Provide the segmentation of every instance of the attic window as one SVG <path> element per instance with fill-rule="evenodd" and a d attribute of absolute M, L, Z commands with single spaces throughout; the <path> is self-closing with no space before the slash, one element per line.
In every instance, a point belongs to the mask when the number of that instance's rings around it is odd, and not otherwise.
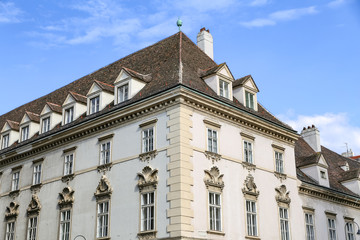
<path fill-rule="evenodd" d="M 89 113 L 92 114 L 98 112 L 99 110 L 100 97 L 98 96 L 95 97 L 90 99 L 90 106 Z"/>
<path fill-rule="evenodd" d="M 9 144 L 9 134 L 5 134 L 7 135 L 3 135 L 2 142 L 2 149 L 7 148 Z"/>
<path fill-rule="evenodd" d="M 326 179 L 326 175 L 325 171 L 320 171 L 320 174 L 321 178 Z"/>
<path fill-rule="evenodd" d="M 29 126 L 24 126 L 23 128 L 22 126 L 21 133 L 21 141 L 24 141 L 28 139 L 29 137 Z"/>
<path fill-rule="evenodd" d="M 120 103 L 124 101 L 128 100 L 129 96 L 129 84 L 127 83 L 123 85 L 122 85 L 117 88 L 118 99 L 118 103 Z"/>
<path fill-rule="evenodd" d="M 246 107 L 253 109 L 254 109 L 254 94 L 251 93 L 247 91 L 245 91 L 246 105 Z"/>
<path fill-rule="evenodd" d="M 48 132 L 50 129 L 50 117 L 47 117 L 43 119 L 42 122 L 42 133 Z"/>
<path fill-rule="evenodd" d="M 65 124 L 69 123 L 73 121 L 74 111 L 74 107 L 70 107 L 70 108 L 65 109 L 64 113 L 65 112 L 64 122 Z"/>
<path fill-rule="evenodd" d="M 229 83 L 222 80 L 219 80 L 219 86 L 220 96 L 227 98 L 229 98 Z"/>

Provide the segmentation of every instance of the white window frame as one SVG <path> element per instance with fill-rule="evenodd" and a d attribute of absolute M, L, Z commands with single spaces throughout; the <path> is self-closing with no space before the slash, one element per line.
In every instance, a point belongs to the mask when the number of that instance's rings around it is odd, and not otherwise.
<path fill-rule="evenodd" d="M 246 162 L 252 164 L 254 164 L 253 151 L 253 141 L 252 141 L 245 139 L 243 141 L 243 146 L 244 162 Z"/>
<path fill-rule="evenodd" d="M 221 193 L 212 191 L 208 191 L 208 199 L 209 219 L 209 227 L 210 231 L 222 232 L 222 198 Z"/>
<path fill-rule="evenodd" d="M 15 191 L 19 190 L 20 174 L 20 170 L 12 172 L 11 190 L 11 191 Z"/>
<path fill-rule="evenodd" d="M 230 84 L 229 82 L 222 79 L 219 79 L 219 95 L 228 99 L 230 98 Z"/>
<path fill-rule="evenodd" d="M 38 163 L 33 166 L 33 185 L 41 184 L 42 167 L 42 163 Z"/>
<path fill-rule="evenodd" d="M 28 217 L 27 235 L 27 240 L 36 240 L 37 238 L 37 234 L 38 220 L 38 216 Z"/>
<path fill-rule="evenodd" d="M 258 236 L 257 217 L 257 210 L 256 201 L 251 200 L 247 200 L 245 201 L 246 219 L 246 223 L 247 235 L 250 236 Z"/>
<path fill-rule="evenodd" d="M 155 230 L 156 218 L 156 195 L 155 191 L 149 191 L 147 192 L 143 192 L 140 194 L 141 208 L 141 226 L 140 230 L 141 232 L 148 231 L 153 231 Z"/>
<path fill-rule="evenodd" d="M 91 98 L 90 97 L 89 104 L 89 114 L 92 114 L 100 111 L 100 95 L 97 95 L 95 96 Z"/>
<path fill-rule="evenodd" d="M 24 126 L 21 128 L 21 142 L 24 141 L 28 140 L 29 138 L 29 132 L 30 128 L 29 130 L 30 126 L 28 125 Z"/>
<path fill-rule="evenodd" d="M 104 165 L 110 163 L 111 161 L 111 140 L 107 140 L 100 143 L 100 165 Z"/>
<path fill-rule="evenodd" d="M 129 99 L 129 92 L 130 94 L 129 90 L 130 90 L 129 82 L 126 83 L 121 85 L 117 87 L 117 103 L 120 103 L 125 101 Z"/>
<path fill-rule="evenodd" d="M 5 148 L 9 147 L 10 134 L 8 133 L 9 134 L 4 134 L 2 137 L 1 149 L 5 149 Z"/>
<path fill-rule="evenodd" d="M 148 126 L 150 127 L 143 128 L 142 131 L 142 153 L 150 152 L 155 150 L 155 126 Z"/>
<path fill-rule="evenodd" d="M 352 220 L 345 220 L 345 230 L 346 240 L 356 240 L 355 230 L 354 225 L 354 221 Z"/>
<path fill-rule="evenodd" d="M 102 239 L 100 238 L 109 237 L 110 235 L 110 200 L 105 201 L 97 202 L 97 216 L 96 237 Z M 106 205 L 106 210 L 105 208 Z"/>
<path fill-rule="evenodd" d="M 279 173 L 284 173 L 284 153 L 279 151 L 275 150 L 274 155 L 275 153 L 275 171 Z"/>
<path fill-rule="evenodd" d="M 72 122 L 73 120 L 74 122 L 74 113 L 75 109 L 74 106 L 70 106 L 70 107 L 64 109 L 64 124 L 67 124 Z"/>
<path fill-rule="evenodd" d="M 71 240 L 71 209 L 65 209 L 60 211 L 59 231 L 59 240 Z"/>
<path fill-rule="evenodd" d="M 218 153 L 218 130 L 213 128 L 207 127 L 207 151 L 215 153 Z"/>
<path fill-rule="evenodd" d="M 48 117 L 44 117 L 42 120 L 42 125 L 41 129 L 42 133 L 44 133 L 50 131 L 50 129 L 51 119 L 49 115 Z"/>
<path fill-rule="evenodd" d="M 74 152 L 69 152 L 71 153 L 66 153 L 64 157 L 64 176 L 70 175 L 74 173 L 74 162 L 75 158 L 74 156 Z"/>
<path fill-rule="evenodd" d="M 320 170 L 320 177 L 323 179 L 327 179 L 327 175 L 325 170 Z"/>
<path fill-rule="evenodd" d="M 255 94 L 249 91 L 245 90 L 245 106 L 251 109 L 255 109 Z"/>
<path fill-rule="evenodd" d="M 327 220 L 328 234 L 329 240 L 337 240 L 337 236 L 336 223 L 336 217 L 332 216 L 327 216 Z"/>
<path fill-rule="evenodd" d="M 6 223 L 6 228 L 5 239 L 8 240 L 15 240 L 15 221 L 9 221 L 7 222 Z"/>
<path fill-rule="evenodd" d="M 288 208 L 284 207 L 279 207 L 279 211 L 280 227 L 280 234 L 281 240 L 290 240 L 290 233 L 289 212 Z"/>
<path fill-rule="evenodd" d="M 315 240 L 315 220 L 314 213 L 312 212 L 304 212 L 305 230 L 306 236 L 306 240 Z"/>

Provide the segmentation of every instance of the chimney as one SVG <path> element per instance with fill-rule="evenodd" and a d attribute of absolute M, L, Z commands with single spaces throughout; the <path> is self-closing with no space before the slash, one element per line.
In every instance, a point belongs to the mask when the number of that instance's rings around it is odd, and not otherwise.
<path fill-rule="evenodd" d="M 313 125 L 312 126 L 304 127 L 301 133 L 302 138 L 312 147 L 315 152 L 321 152 L 320 139 L 320 133 L 318 129 Z"/>
<path fill-rule="evenodd" d="M 214 59 L 213 54 L 213 38 L 209 31 L 204 28 L 201 28 L 200 31 L 197 36 L 197 46 L 203 51 L 212 59 Z"/>

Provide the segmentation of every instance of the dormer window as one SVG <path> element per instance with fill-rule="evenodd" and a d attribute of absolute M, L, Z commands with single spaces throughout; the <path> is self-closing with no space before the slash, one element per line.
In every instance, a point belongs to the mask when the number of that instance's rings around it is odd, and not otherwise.
<path fill-rule="evenodd" d="M 3 149 L 8 147 L 9 143 L 9 134 L 7 134 L 3 136 L 2 141 L 2 145 L 1 143 L 2 149 Z"/>
<path fill-rule="evenodd" d="M 243 77 L 234 81 L 233 86 L 233 93 L 235 98 L 242 104 L 246 107 L 252 109 L 256 111 L 258 110 L 257 95 L 259 91 L 251 75 L 250 75 Z"/>
<path fill-rule="evenodd" d="M 95 97 L 90 99 L 90 106 L 89 113 L 92 114 L 98 112 L 99 110 L 100 97 L 98 96 Z"/>
<path fill-rule="evenodd" d="M 29 137 L 29 126 L 25 126 L 21 128 L 21 141 L 24 141 L 28 139 Z"/>
<path fill-rule="evenodd" d="M 64 119 L 64 123 L 66 124 L 71 122 L 73 121 L 74 111 L 74 107 L 70 107 L 70 108 L 65 109 L 64 113 L 65 113 Z"/>
<path fill-rule="evenodd" d="M 254 94 L 251 93 L 247 91 L 245 91 L 246 105 L 246 107 L 253 109 L 254 109 Z"/>
<path fill-rule="evenodd" d="M 50 129 L 50 117 L 47 117 L 43 119 L 42 122 L 42 133 L 48 132 Z"/>
<path fill-rule="evenodd" d="M 219 86 L 220 96 L 227 98 L 229 98 L 229 83 L 222 80 L 219 80 Z"/>
<path fill-rule="evenodd" d="M 324 171 L 320 171 L 320 174 L 321 178 L 326 179 L 327 179 L 326 174 L 326 172 Z"/>
<path fill-rule="evenodd" d="M 129 84 L 127 83 L 123 85 L 122 85 L 117 88 L 118 99 L 118 103 L 120 103 L 124 101 L 128 100 L 129 96 Z"/>

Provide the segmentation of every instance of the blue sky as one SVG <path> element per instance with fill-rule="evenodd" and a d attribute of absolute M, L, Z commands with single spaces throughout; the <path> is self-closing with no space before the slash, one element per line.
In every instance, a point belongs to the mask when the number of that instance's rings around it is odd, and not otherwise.
<path fill-rule="evenodd" d="M 215 1 L 195 0 L 111 1 L 113 0 L 71 1 L 40 0 L 34 1 L 22 0 L 12 1 L 0 0 L 0 71 L 1 95 L 0 115 L 14 108 L 48 93 L 123 57 L 167 37 L 177 32 L 176 21 L 179 16 L 183 22 L 183 32 L 195 42 L 197 33 L 201 27 L 209 28 L 214 38 L 214 56 L 217 63 L 226 62 L 236 78 L 251 74 L 259 87 L 258 99 L 269 111 L 298 130 L 305 126 L 314 124 L 320 129 L 322 144 L 338 152 L 346 151 L 345 143 L 360 156 L 360 110 L 359 106 L 360 68 L 360 0 L 219 0 Z"/>

